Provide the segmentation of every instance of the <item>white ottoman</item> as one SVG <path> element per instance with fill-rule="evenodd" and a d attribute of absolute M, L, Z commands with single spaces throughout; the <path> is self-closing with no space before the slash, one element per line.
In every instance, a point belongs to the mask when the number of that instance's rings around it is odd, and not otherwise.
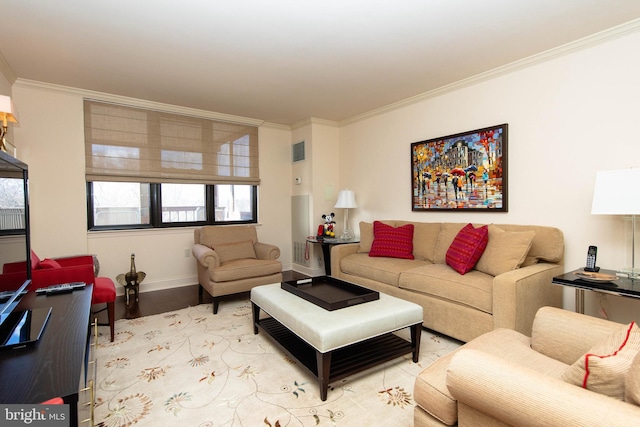
<path fill-rule="evenodd" d="M 254 287 L 251 291 L 251 299 L 253 310 L 254 334 L 260 329 L 269 334 L 283 350 L 302 364 L 319 381 L 321 400 L 326 400 L 329 383 L 408 353 L 412 351 L 414 363 L 418 361 L 422 321 L 423 317 L 422 306 L 381 293 L 379 299 L 333 311 L 329 311 L 284 290 L 277 284 Z M 407 327 L 411 328 L 411 342 L 391 333 Z M 270 318 L 260 319 L 260 309 L 268 314 Z"/>

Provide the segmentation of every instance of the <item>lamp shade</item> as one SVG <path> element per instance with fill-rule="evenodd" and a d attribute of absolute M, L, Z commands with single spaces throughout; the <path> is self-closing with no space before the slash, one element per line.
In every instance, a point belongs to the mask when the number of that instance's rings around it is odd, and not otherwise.
<path fill-rule="evenodd" d="M 9 96 L 0 95 L 0 119 L 2 119 L 4 125 L 6 126 L 6 122 L 18 122 L 17 115 L 17 111 L 15 106 L 13 102 Z"/>
<path fill-rule="evenodd" d="M 624 169 L 626 170 L 603 171 L 597 172 L 592 204 L 591 214 L 614 215 L 635 215 L 640 214 L 640 169 Z"/>
<path fill-rule="evenodd" d="M 355 199 L 355 195 L 353 191 L 348 189 L 346 190 L 341 190 L 339 193 L 337 202 L 334 208 L 356 208 L 357 204 Z"/>

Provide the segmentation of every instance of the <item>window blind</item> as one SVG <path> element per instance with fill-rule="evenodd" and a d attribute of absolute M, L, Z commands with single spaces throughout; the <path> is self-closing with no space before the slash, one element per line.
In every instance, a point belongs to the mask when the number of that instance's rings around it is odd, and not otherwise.
<path fill-rule="evenodd" d="M 165 183 L 237 184 L 259 184 L 258 152 L 258 128 L 254 126 L 230 123 L 89 100 L 84 100 L 86 175 L 87 181 L 111 181 Z"/>

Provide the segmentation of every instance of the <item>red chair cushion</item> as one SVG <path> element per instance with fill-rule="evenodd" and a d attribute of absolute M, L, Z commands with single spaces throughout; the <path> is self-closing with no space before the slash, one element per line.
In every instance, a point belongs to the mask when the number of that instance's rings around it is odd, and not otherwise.
<path fill-rule="evenodd" d="M 115 301 L 116 295 L 116 291 L 115 286 L 113 282 L 110 278 L 106 277 L 96 277 L 93 290 L 92 300 L 92 304 L 97 304 L 111 302 Z"/>
<path fill-rule="evenodd" d="M 45 260 L 41 260 L 37 267 L 37 269 L 60 268 L 61 268 L 61 265 L 56 260 L 52 259 L 43 259 Z"/>

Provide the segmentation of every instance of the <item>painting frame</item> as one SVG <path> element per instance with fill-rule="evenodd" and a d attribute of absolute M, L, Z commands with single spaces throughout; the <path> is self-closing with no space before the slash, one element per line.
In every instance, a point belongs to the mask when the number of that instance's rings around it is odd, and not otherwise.
<path fill-rule="evenodd" d="M 411 143 L 411 173 L 412 191 L 411 195 L 412 211 L 489 212 L 508 212 L 508 123 Z"/>

